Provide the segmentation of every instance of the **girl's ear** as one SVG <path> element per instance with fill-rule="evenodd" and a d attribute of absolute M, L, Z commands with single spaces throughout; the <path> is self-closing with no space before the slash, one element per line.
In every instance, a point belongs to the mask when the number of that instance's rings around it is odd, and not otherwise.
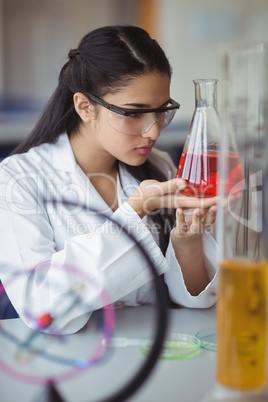
<path fill-rule="evenodd" d="M 76 111 L 82 120 L 83 121 L 87 123 L 91 121 L 93 119 L 94 113 L 94 108 L 92 104 L 84 94 L 78 92 L 76 93 L 75 93 L 73 97 L 74 105 Z"/>

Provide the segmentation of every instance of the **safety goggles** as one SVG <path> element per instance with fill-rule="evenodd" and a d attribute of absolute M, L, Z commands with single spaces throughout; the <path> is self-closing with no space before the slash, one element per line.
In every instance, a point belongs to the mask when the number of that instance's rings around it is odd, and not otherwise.
<path fill-rule="evenodd" d="M 118 107 L 108 103 L 101 99 L 91 94 L 88 98 L 109 110 L 107 121 L 112 128 L 121 133 L 132 135 L 141 135 L 148 132 L 153 125 L 157 124 L 160 131 L 169 125 L 178 109 L 180 108 L 180 104 L 172 99 L 170 99 L 167 106 L 152 109 L 138 108 L 134 109 Z"/>

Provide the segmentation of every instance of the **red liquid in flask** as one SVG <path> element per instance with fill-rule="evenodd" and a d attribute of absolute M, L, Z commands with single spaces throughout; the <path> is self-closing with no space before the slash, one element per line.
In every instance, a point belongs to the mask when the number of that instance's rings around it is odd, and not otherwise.
<path fill-rule="evenodd" d="M 218 160 L 219 156 L 217 153 L 209 152 L 197 153 L 183 152 L 179 164 L 176 177 L 185 179 L 187 187 L 180 193 L 187 196 L 202 198 L 213 197 L 217 195 L 219 176 Z M 229 193 L 234 187 L 236 185 L 243 180 L 240 162 L 238 154 L 227 154 L 227 158 L 228 179 L 226 185 L 226 192 Z M 234 191 L 236 192 L 242 188 L 242 184 Z"/>

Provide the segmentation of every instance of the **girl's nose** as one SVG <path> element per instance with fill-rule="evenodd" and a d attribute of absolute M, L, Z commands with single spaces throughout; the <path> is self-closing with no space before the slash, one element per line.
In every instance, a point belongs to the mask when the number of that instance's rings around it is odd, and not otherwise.
<path fill-rule="evenodd" d="M 155 141 L 156 140 L 159 138 L 160 134 L 160 130 L 159 126 L 158 121 L 156 118 L 149 126 L 146 130 L 142 135 L 143 138 L 150 138 Z"/>

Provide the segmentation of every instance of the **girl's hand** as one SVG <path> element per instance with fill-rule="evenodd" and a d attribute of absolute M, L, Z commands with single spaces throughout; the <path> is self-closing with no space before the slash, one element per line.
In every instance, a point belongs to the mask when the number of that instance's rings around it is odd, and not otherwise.
<path fill-rule="evenodd" d="M 212 225 L 215 221 L 216 211 L 216 207 L 215 205 L 205 210 L 197 208 L 192 211 L 191 217 L 185 216 L 182 209 L 178 208 L 176 212 L 176 225 L 172 230 L 170 236 L 176 258 L 181 267 L 182 272 L 187 289 L 192 295 L 196 296 L 206 287 L 209 282 L 209 278 L 207 273 L 203 250 L 203 239 L 202 235 L 205 229 Z"/>
<path fill-rule="evenodd" d="M 176 212 L 176 226 L 172 229 L 171 233 L 171 237 L 173 244 L 176 243 L 176 240 L 184 238 L 185 239 L 198 235 L 202 234 L 205 230 L 209 230 L 215 221 L 216 215 L 216 205 L 214 205 L 209 208 L 205 210 L 198 208 L 188 212 L 187 210 L 185 214 L 182 208 L 178 208 Z"/>
<path fill-rule="evenodd" d="M 176 258 L 180 264 L 186 287 L 192 295 L 197 295 L 206 287 L 209 282 L 209 278 L 206 269 L 203 251 L 203 239 L 202 234 L 205 228 L 215 222 L 217 197 L 200 199 L 181 195 L 179 191 L 186 187 L 184 180 L 176 178 L 165 182 L 159 182 L 155 180 L 147 180 L 143 181 L 135 192 L 127 201 L 139 215 L 142 219 L 147 214 L 152 211 L 159 208 L 169 208 L 176 209 L 176 225 L 171 231 L 170 236 Z M 184 209 L 193 210 L 193 215 L 189 217 L 184 215 Z"/>
<path fill-rule="evenodd" d="M 189 197 L 181 195 L 180 192 L 186 185 L 184 180 L 175 178 L 165 182 L 159 182 L 155 180 L 146 180 L 142 182 L 132 196 L 128 200 L 128 202 L 137 213 L 142 218 L 150 212 L 159 208 L 183 209 L 194 208 L 207 209 L 216 204 L 217 198 L 200 199 L 193 197 Z"/>

